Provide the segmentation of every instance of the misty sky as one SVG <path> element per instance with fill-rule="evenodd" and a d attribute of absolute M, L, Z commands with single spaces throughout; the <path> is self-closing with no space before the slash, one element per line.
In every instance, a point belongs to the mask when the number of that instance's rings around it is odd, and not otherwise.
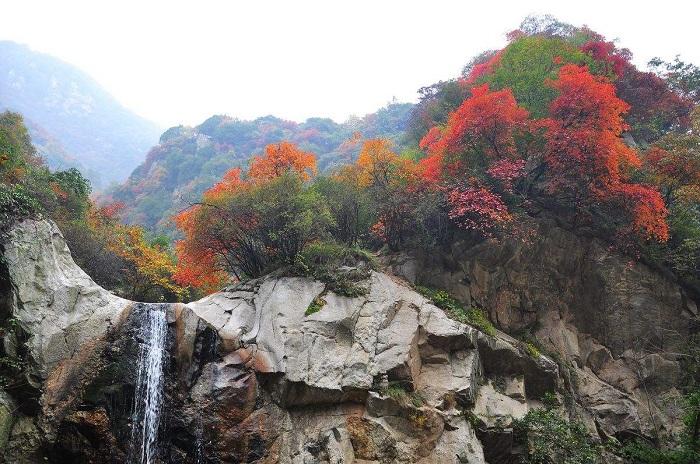
<path fill-rule="evenodd" d="M 360 1 L 256 1 L 204 0 L 190 1 L 118 0 L 52 1 L 18 0 L 1 2 L 0 38 L 24 43 L 39 51 L 50 53 L 85 70 L 128 107 L 165 127 L 182 123 L 195 125 L 216 112 L 248 119 L 268 114 L 299 121 L 311 116 L 328 116 L 342 122 L 351 114 L 362 115 L 377 109 L 395 97 L 400 101 L 415 101 L 417 88 L 458 75 L 469 58 L 483 50 L 503 47 L 505 33 L 515 28 L 526 15 L 548 13 L 575 25 L 586 24 L 632 50 L 639 66 L 655 55 L 669 59 L 678 54 L 688 61 L 700 63 L 700 40 L 696 31 L 700 9 L 692 0 L 653 2 L 620 0 L 540 1 Z"/>

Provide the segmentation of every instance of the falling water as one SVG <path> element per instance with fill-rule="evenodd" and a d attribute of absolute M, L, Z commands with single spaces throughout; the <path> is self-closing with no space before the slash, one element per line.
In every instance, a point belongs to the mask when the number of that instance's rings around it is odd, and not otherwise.
<path fill-rule="evenodd" d="M 165 352 L 167 328 L 166 313 L 163 306 L 155 304 L 145 304 L 140 307 L 142 324 L 140 328 L 140 338 L 143 340 L 140 347 L 138 371 L 132 422 L 131 451 L 130 463 L 150 464 L 154 463 L 157 452 L 157 436 L 162 404 L 163 388 L 163 368 Z"/>

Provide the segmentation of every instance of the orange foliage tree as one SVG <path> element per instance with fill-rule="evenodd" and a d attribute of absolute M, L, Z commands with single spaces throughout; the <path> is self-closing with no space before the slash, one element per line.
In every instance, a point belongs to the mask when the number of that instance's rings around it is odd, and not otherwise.
<path fill-rule="evenodd" d="M 241 168 L 233 168 L 224 174 L 222 180 L 203 193 L 203 203 L 194 205 L 176 215 L 173 220 L 185 238 L 175 243 L 178 260 L 177 271 L 174 276 L 175 280 L 181 284 L 198 288 L 207 293 L 214 291 L 222 286 L 228 279 L 229 250 L 228 241 L 221 240 L 221 227 L 225 224 L 229 224 L 231 229 L 228 233 L 234 238 L 241 224 L 231 218 L 227 218 L 224 209 L 226 202 L 243 190 L 249 187 L 248 183 L 241 179 Z"/>
<path fill-rule="evenodd" d="M 450 218 L 460 227 L 489 235 L 492 228 L 511 219 L 505 200 L 492 189 L 497 188 L 507 193 L 513 193 L 514 182 L 524 175 L 524 150 L 518 150 L 518 139 L 531 129 L 527 111 L 518 105 L 510 89 L 491 91 L 486 83 L 471 89 L 471 95 L 450 115 L 444 128 L 433 127 L 421 141 L 419 146 L 428 152 L 428 156 L 420 161 L 420 170 L 423 180 L 433 186 L 446 185 Z"/>
<path fill-rule="evenodd" d="M 364 142 L 355 166 L 345 172 L 346 176 L 354 175 L 362 188 L 368 189 L 377 207 L 377 215 L 378 219 L 371 229 L 374 235 L 386 243 L 393 249 L 398 249 L 401 243 L 406 239 L 411 217 L 412 205 L 416 199 L 410 195 L 415 194 L 419 186 L 416 165 L 411 160 L 403 158 L 393 151 L 391 144 L 387 139 L 371 139 Z"/>
<path fill-rule="evenodd" d="M 266 147 L 264 155 L 254 157 L 251 162 L 248 174 L 251 179 L 258 180 L 268 180 L 282 175 L 287 172 L 291 171 L 296 172 L 301 175 L 304 180 L 308 180 L 317 173 L 316 157 L 313 153 L 302 151 L 295 145 L 289 142 L 279 142 L 281 143 L 271 144 Z"/>
<path fill-rule="evenodd" d="M 283 142 L 267 146 L 264 155 L 253 159 L 246 179 L 242 178 L 242 172 L 238 167 L 228 171 L 221 180 L 203 194 L 201 201 L 174 217 L 174 221 L 185 237 L 175 245 L 179 261 L 175 277 L 178 282 L 199 288 L 206 292 L 215 290 L 232 276 L 236 278 L 260 276 L 274 264 L 290 264 L 305 245 L 325 231 L 330 221 L 330 213 L 320 201 L 317 193 L 305 187 L 305 183 L 316 170 L 315 155 L 298 150 L 293 144 Z"/>
<path fill-rule="evenodd" d="M 118 266 L 118 292 L 127 298 L 139 301 L 156 301 L 160 299 L 181 300 L 187 296 L 187 290 L 175 282 L 173 277 L 176 271 L 176 259 L 167 246 L 147 240 L 144 229 L 138 226 L 121 224 L 118 217 L 125 204 L 117 202 L 89 210 L 86 219 L 86 224 L 90 233 L 90 240 L 96 240 L 120 260 L 114 265 Z"/>

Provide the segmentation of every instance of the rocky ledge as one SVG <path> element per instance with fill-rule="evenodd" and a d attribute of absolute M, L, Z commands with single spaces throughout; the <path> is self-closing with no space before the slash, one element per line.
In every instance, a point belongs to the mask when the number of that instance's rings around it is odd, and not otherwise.
<path fill-rule="evenodd" d="M 511 463 L 522 452 L 513 436 L 512 423 L 551 395 L 561 398 L 561 413 L 582 420 L 594 438 L 648 434 L 649 410 L 632 389 L 622 388 L 590 369 L 591 363 L 607 364 L 615 353 L 589 336 L 590 353 L 578 364 L 564 357 L 554 360 L 528 348 L 524 343 L 501 332 L 489 335 L 450 318 L 400 277 L 373 271 L 365 283 L 368 293 L 353 299 L 325 292 L 323 283 L 304 278 L 275 275 L 242 283 L 192 303 L 166 305 L 168 326 L 164 413 L 159 431 L 161 463 L 218 463 L 241 462 L 280 463 Z M 4 333 L 3 346 L 23 361 L 25 381 L 0 395 L 0 444 L 6 462 L 127 462 L 139 340 L 140 315 L 150 306 L 123 300 L 100 288 L 74 264 L 58 229 L 52 223 L 27 221 L 14 228 L 4 249 L 12 287 L 3 319 L 12 318 L 19 329 Z M 655 364 L 649 360 L 649 372 L 674 371 L 678 365 L 661 355 Z M 674 427 L 677 410 L 652 411 L 666 427 Z M 658 387 L 670 398 L 675 397 L 673 381 Z M 321 300 L 320 310 L 313 312 L 307 309 Z"/>

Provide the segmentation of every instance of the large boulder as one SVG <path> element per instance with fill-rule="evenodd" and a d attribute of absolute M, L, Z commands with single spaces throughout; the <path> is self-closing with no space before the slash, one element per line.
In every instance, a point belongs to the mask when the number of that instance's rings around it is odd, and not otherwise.
<path fill-rule="evenodd" d="M 131 303 L 110 293 L 99 286 L 73 262 L 70 252 L 62 235 L 54 223 L 46 221 L 23 221 L 11 230 L 4 248 L 4 256 L 10 279 L 13 284 L 14 306 L 13 316 L 23 332 L 30 334 L 26 344 L 29 350 L 30 366 L 27 379 L 33 385 L 40 385 L 59 365 L 84 353 L 86 347 L 102 337 L 118 322 L 123 311 Z"/>
<path fill-rule="evenodd" d="M 586 275 L 600 276 L 621 264 L 620 258 L 558 231 L 555 257 L 530 256 L 552 248 L 536 244 L 457 250 L 451 272 L 443 262 L 421 262 L 415 257 L 402 257 L 395 266 L 409 277 L 450 289 L 466 301 L 489 309 L 492 318 L 508 329 L 532 328 L 544 346 L 561 354 L 557 361 L 499 330 L 490 336 L 452 318 L 414 290 L 406 280 L 383 272 L 372 272 L 364 283 L 367 293 L 352 299 L 329 292 L 321 281 L 279 273 L 235 285 L 190 304 L 151 305 L 125 301 L 100 288 L 74 264 L 59 231 L 52 223 L 27 221 L 14 228 L 4 249 L 12 283 L 12 311 L 26 340 L 28 364 L 24 374 L 39 394 L 38 405 L 10 418 L 2 412 L 16 403 L 17 391 L 0 398 L 0 442 L 6 462 L 123 462 L 128 459 L 134 427 L 132 413 L 139 376 L 139 361 L 146 339 L 140 329 L 149 311 L 165 311 L 168 330 L 162 349 L 167 353 L 163 369 L 163 409 L 158 436 L 161 462 L 354 463 L 454 463 L 517 462 L 523 450 L 516 442 L 511 424 L 551 395 L 573 399 L 571 406 L 597 438 L 648 435 L 651 419 L 671 430 L 678 412 L 649 407 L 657 390 L 669 397 L 680 374 L 677 361 L 664 350 L 650 353 L 629 342 L 633 335 L 607 333 L 581 315 L 583 301 L 615 306 L 616 322 L 646 306 L 668 318 L 676 311 L 691 314 L 695 307 L 671 281 L 658 281 L 665 289 L 657 294 L 644 287 L 644 297 L 632 297 L 639 288 L 618 283 L 602 288 L 596 297 Z M 643 267 L 644 286 L 662 278 Z M 655 333 L 649 318 L 645 327 L 630 329 L 634 334 Z M 307 309 L 321 300 L 324 304 L 316 313 Z M 579 254 L 562 256 L 567 246 Z M 680 333 L 683 325 L 670 321 Z M 605 270 L 590 265 L 590 258 Z M 586 254 L 575 247 L 588 246 Z"/>

